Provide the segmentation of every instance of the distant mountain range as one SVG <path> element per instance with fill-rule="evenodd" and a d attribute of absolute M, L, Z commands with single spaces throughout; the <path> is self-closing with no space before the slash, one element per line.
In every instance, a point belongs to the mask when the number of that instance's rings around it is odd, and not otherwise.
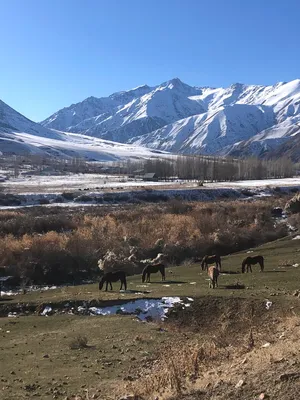
<path fill-rule="evenodd" d="M 89 97 L 83 101 L 60 110 L 39 124 L 33 123 L 0 102 L 0 137 L 13 131 L 26 133 L 44 140 L 57 140 L 61 142 L 60 151 L 71 144 L 86 142 L 86 147 L 96 143 L 106 143 L 117 142 L 119 147 L 132 145 L 155 150 L 187 154 L 207 154 L 241 156 L 289 155 L 296 160 L 300 159 L 300 151 L 291 151 L 300 141 L 297 136 L 300 131 L 300 80 L 275 84 L 271 86 L 247 85 L 238 83 L 226 88 L 192 87 L 175 78 L 152 88 L 146 85 L 127 91 L 119 92 L 103 98 Z M 0 140 L 0 152 L 2 145 Z"/>

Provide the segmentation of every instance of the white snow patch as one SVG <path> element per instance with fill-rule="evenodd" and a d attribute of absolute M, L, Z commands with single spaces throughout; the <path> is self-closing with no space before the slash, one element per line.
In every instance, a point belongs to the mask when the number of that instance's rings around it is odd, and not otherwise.
<path fill-rule="evenodd" d="M 95 307 L 90 307 L 88 308 L 80 306 L 77 308 L 78 312 L 84 312 L 88 311 L 92 315 L 104 315 L 127 314 L 132 314 L 136 315 L 138 319 L 144 321 L 149 317 L 155 320 L 164 320 L 167 316 L 169 309 L 174 307 L 175 305 L 180 304 L 187 306 L 190 306 L 190 304 L 185 304 L 183 300 L 179 297 L 163 297 L 160 299 L 140 299 L 129 302 L 123 304 L 105 307 L 101 308 Z"/>

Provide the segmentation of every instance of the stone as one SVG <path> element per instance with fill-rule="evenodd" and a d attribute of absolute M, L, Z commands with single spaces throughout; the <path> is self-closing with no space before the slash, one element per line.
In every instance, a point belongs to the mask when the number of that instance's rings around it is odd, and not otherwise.
<path fill-rule="evenodd" d="M 239 388 L 243 386 L 244 384 L 244 380 L 240 379 L 242 380 L 238 380 L 240 381 L 235 385 L 235 388 Z"/>

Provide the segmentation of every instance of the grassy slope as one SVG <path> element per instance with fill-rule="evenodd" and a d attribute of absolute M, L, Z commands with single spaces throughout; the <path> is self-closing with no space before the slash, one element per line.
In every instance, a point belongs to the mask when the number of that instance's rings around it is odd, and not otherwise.
<path fill-rule="evenodd" d="M 43 399 L 62 398 L 83 391 L 88 388 L 102 399 L 115 398 L 116 386 L 120 382 L 120 391 L 124 393 L 125 377 L 136 374 L 136 369 L 142 365 L 149 363 L 166 343 L 178 340 L 182 333 L 173 331 L 161 332 L 156 324 L 137 322 L 130 316 L 92 317 L 61 315 L 47 317 L 33 316 L 16 318 L 0 318 L 0 360 L 1 368 L 0 379 L 0 399 L 17 399 L 33 398 L 35 394 Z M 258 266 L 253 268 L 253 274 L 238 274 L 222 275 L 219 281 L 220 289 L 209 290 L 206 274 L 201 271 L 199 265 L 188 265 L 167 269 L 167 282 L 161 283 L 158 276 L 153 276 L 153 283 L 144 288 L 139 276 L 128 277 L 129 290 L 150 290 L 150 294 L 138 295 L 131 293 L 120 293 L 116 291 L 111 293 L 99 292 L 96 284 L 52 290 L 41 293 L 31 293 L 14 297 L 11 301 L 1 300 L 1 307 L 18 302 L 46 304 L 69 300 L 99 299 L 103 300 L 124 299 L 173 295 L 199 297 L 205 296 L 234 297 L 238 296 L 263 299 L 270 298 L 277 303 L 295 300 L 290 296 L 299 286 L 300 268 L 283 265 L 300 263 L 300 240 L 285 239 L 263 245 L 253 253 L 265 255 L 265 274 L 258 273 Z M 244 252 L 223 258 L 223 270 L 234 272 L 240 271 L 241 260 L 246 256 Z M 69 342 L 79 334 L 87 335 L 91 348 L 70 351 Z M 244 283 L 248 290 L 229 290 L 224 287 L 237 282 Z M 24 389 L 25 385 L 39 384 L 41 388 L 35 387 Z M 113 288 L 118 289 L 118 282 Z"/>

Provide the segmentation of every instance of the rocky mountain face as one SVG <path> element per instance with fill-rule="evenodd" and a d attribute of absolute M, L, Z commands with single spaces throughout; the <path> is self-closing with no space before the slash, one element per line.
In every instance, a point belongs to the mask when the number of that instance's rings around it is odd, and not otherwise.
<path fill-rule="evenodd" d="M 298 132 L 300 125 L 300 79 L 285 83 L 278 83 L 272 86 L 246 85 L 238 83 L 226 88 L 191 87 L 176 78 L 152 88 L 146 85 L 128 91 L 116 93 L 106 98 L 89 98 L 80 103 L 74 104 L 57 112 L 41 123 L 44 127 L 73 132 L 124 143 L 132 143 L 156 149 L 189 154 L 197 153 L 227 155 L 261 155 L 276 148 Z"/>

